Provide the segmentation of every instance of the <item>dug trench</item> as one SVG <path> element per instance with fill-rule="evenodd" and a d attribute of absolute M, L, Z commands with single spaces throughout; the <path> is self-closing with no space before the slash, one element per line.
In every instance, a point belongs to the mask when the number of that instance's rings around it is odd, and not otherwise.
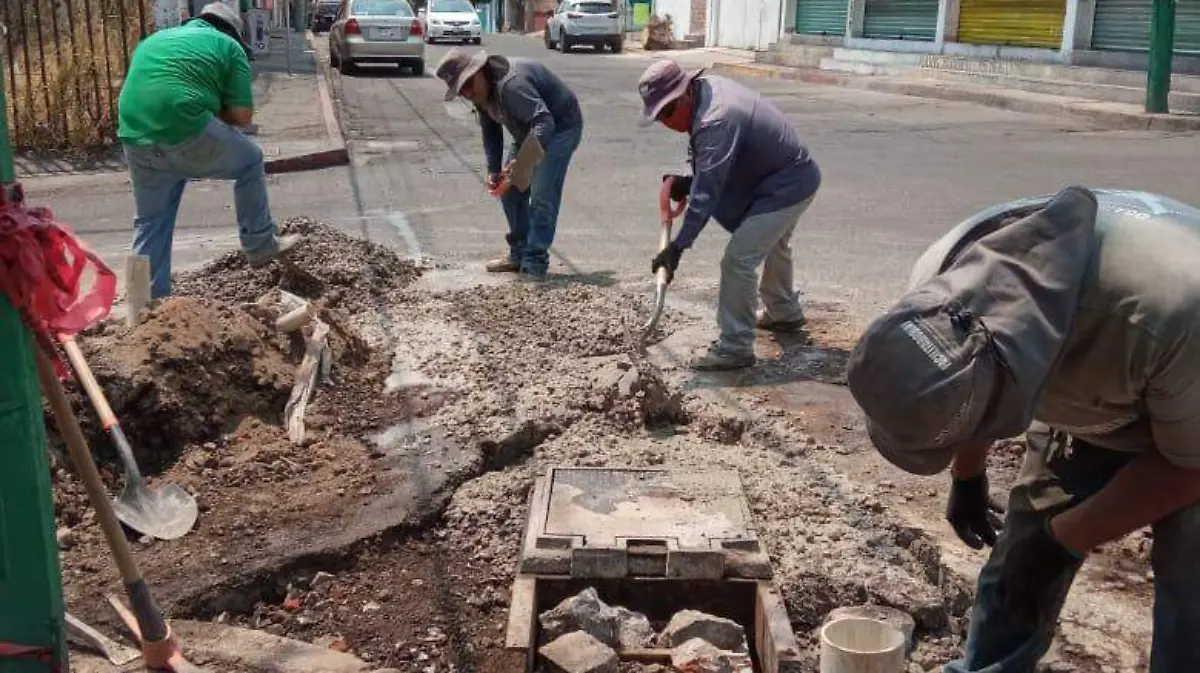
<path fill-rule="evenodd" d="M 695 318 L 669 311 L 645 350 L 639 328 L 649 310 L 648 296 L 558 280 L 539 286 L 512 284 L 445 292 L 422 285 L 421 267 L 318 223 L 296 220 L 286 225 L 308 236 L 307 248 L 289 264 L 251 271 L 233 254 L 179 280 L 176 298 L 159 304 L 132 330 L 111 323 L 82 338 L 83 345 L 152 480 L 172 479 L 198 496 L 202 511 L 195 531 L 168 543 L 132 536 L 138 560 L 170 616 L 236 624 L 352 652 L 373 665 L 408 671 L 517 672 L 523 662 L 503 652 L 504 629 L 530 489 L 536 477 L 555 465 L 733 470 L 740 474 L 758 534 L 771 554 L 775 575 L 812 670 L 816 670 L 813 632 L 832 608 L 873 601 L 913 615 L 918 638 L 910 670 L 924 673 L 958 653 L 973 590 L 968 574 L 946 559 L 944 536 L 918 523 L 941 498 L 917 482 L 885 489 L 863 470 L 874 458 L 850 418 L 819 404 L 779 403 L 797 381 L 835 389 L 847 340 L 835 311 L 814 311 L 808 336 L 766 345 L 771 359 L 733 391 L 737 406 L 654 354 L 673 349 L 675 337 L 696 326 Z M 68 609 L 94 624 L 117 631 L 99 596 L 120 586 L 78 482 L 61 462 L 55 466 L 56 506 Z M 309 435 L 301 446 L 290 442 L 281 418 L 302 343 L 274 331 L 272 302 L 281 289 L 321 302 L 333 330 L 331 379 L 318 390 L 307 415 Z M 103 460 L 110 490 L 120 486 L 103 431 L 89 422 L 88 437 Z M 1060 653 L 1059 670 L 1096 671 L 1094 648 Z M 1014 473 L 1011 454 L 999 454 L 1000 482 Z"/>

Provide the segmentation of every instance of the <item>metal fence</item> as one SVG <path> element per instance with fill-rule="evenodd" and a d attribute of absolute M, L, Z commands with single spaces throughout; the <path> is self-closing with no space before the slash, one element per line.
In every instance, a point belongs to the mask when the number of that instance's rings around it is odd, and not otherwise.
<path fill-rule="evenodd" d="M 0 22 L 3 26 L 3 74 L 8 94 L 10 137 L 17 151 L 82 154 L 105 150 L 115 142 L 117 98 L 134 46 L 152 30 L 152 0 L 0 0 Z"/>

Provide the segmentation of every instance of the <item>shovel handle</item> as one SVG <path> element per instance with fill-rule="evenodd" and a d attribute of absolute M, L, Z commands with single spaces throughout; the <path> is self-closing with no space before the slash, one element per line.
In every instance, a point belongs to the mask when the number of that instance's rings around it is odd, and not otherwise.
<path fill-rule="evenodd" d="M 142 580 L 103 483 L 87 446 L 76 416 L 71 408 L 65 392 L 46 354 L 39 349 L 35 349 L 37 369 L 43 391 L 48 401 L 71 459 L 83 482 L 91 502 L 97 513 L 102 530 L 114 555 L 123 580 L 128 585 Z"/>
<path fill-rule="evenodd" d="M 137 465 L 130 446 L 99 384 L 85 359 L 81 349 L 72 335 L 60 334 L 58 338 L 79 381 L 96 411 L 105 430 L 109 433 L 117 448 L 124 467 L 125 476 L 131 484 L 143 482 L 143 478 Z"/>
<path fill-rule="evenodd" d="M 687 203 L 686 199 L 673 208 L 671 201 L 671 190 L 674 182 L 674 178 L 665 179 L 660 189 L 658 204 L 661 224 L 659 251 L 665 250 L 670 243 L 673 220 L 686 209 Z M 667 268 L 663 267 L 658 270 L 656 277 L 658 286 L 665 288 L 669 284 Z"/>

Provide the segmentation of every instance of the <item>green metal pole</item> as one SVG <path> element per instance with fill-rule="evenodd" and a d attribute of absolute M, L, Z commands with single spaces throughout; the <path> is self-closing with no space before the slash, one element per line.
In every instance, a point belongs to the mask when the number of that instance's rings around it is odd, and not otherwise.
<path fill-rule="evenodd" d="M 1152 16 L 1151 21 L 1145 110 L 1149 113 L 1167 113 L 1169 109 L 1169 96 L 1174 45 L 1176 0 L 1152 0 Z"/>
<path fill-rule="evenodd" d="M 60 670 L 69 670 L 64 632 L 64 607 L 41 395 L 34 359 L 34 344 L 28 329 L 6 296 L 0 293 L 0 400 L 0 438 L 3 443 L 4 469 L 0 471 L 0 641 L 48 650 L 56 660 Z M 6 96 L 0 75 L 0 188 L 4 199 L 20 198 L 8 130 Z M 47 665 L 35 659 L 0 658 L 0 673 L 45 673 Z"/>

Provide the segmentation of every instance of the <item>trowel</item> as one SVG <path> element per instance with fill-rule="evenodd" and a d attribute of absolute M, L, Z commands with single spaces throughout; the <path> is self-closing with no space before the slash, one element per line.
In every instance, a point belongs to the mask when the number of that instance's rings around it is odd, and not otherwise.
<path fill-rule="evenodd" d="M 670 244 L 674 218 L 679 216 L 686 209 L 687 203 L 686 199 L 682 201 L 673 210 L 670 196 L 673 179 L 664 180 L 660 190 L 658 207 L 660 215 L 661 229 L 659 248 L 660 252 Z M 656 282 L 655 303 L 651 318 L 643 327 L 642 337 L 643 341 L 651 335 L 657 326 L 665 306 L 667 288 L 670 282 L 667 268 L 660 268 L 657 273 Z"/>

